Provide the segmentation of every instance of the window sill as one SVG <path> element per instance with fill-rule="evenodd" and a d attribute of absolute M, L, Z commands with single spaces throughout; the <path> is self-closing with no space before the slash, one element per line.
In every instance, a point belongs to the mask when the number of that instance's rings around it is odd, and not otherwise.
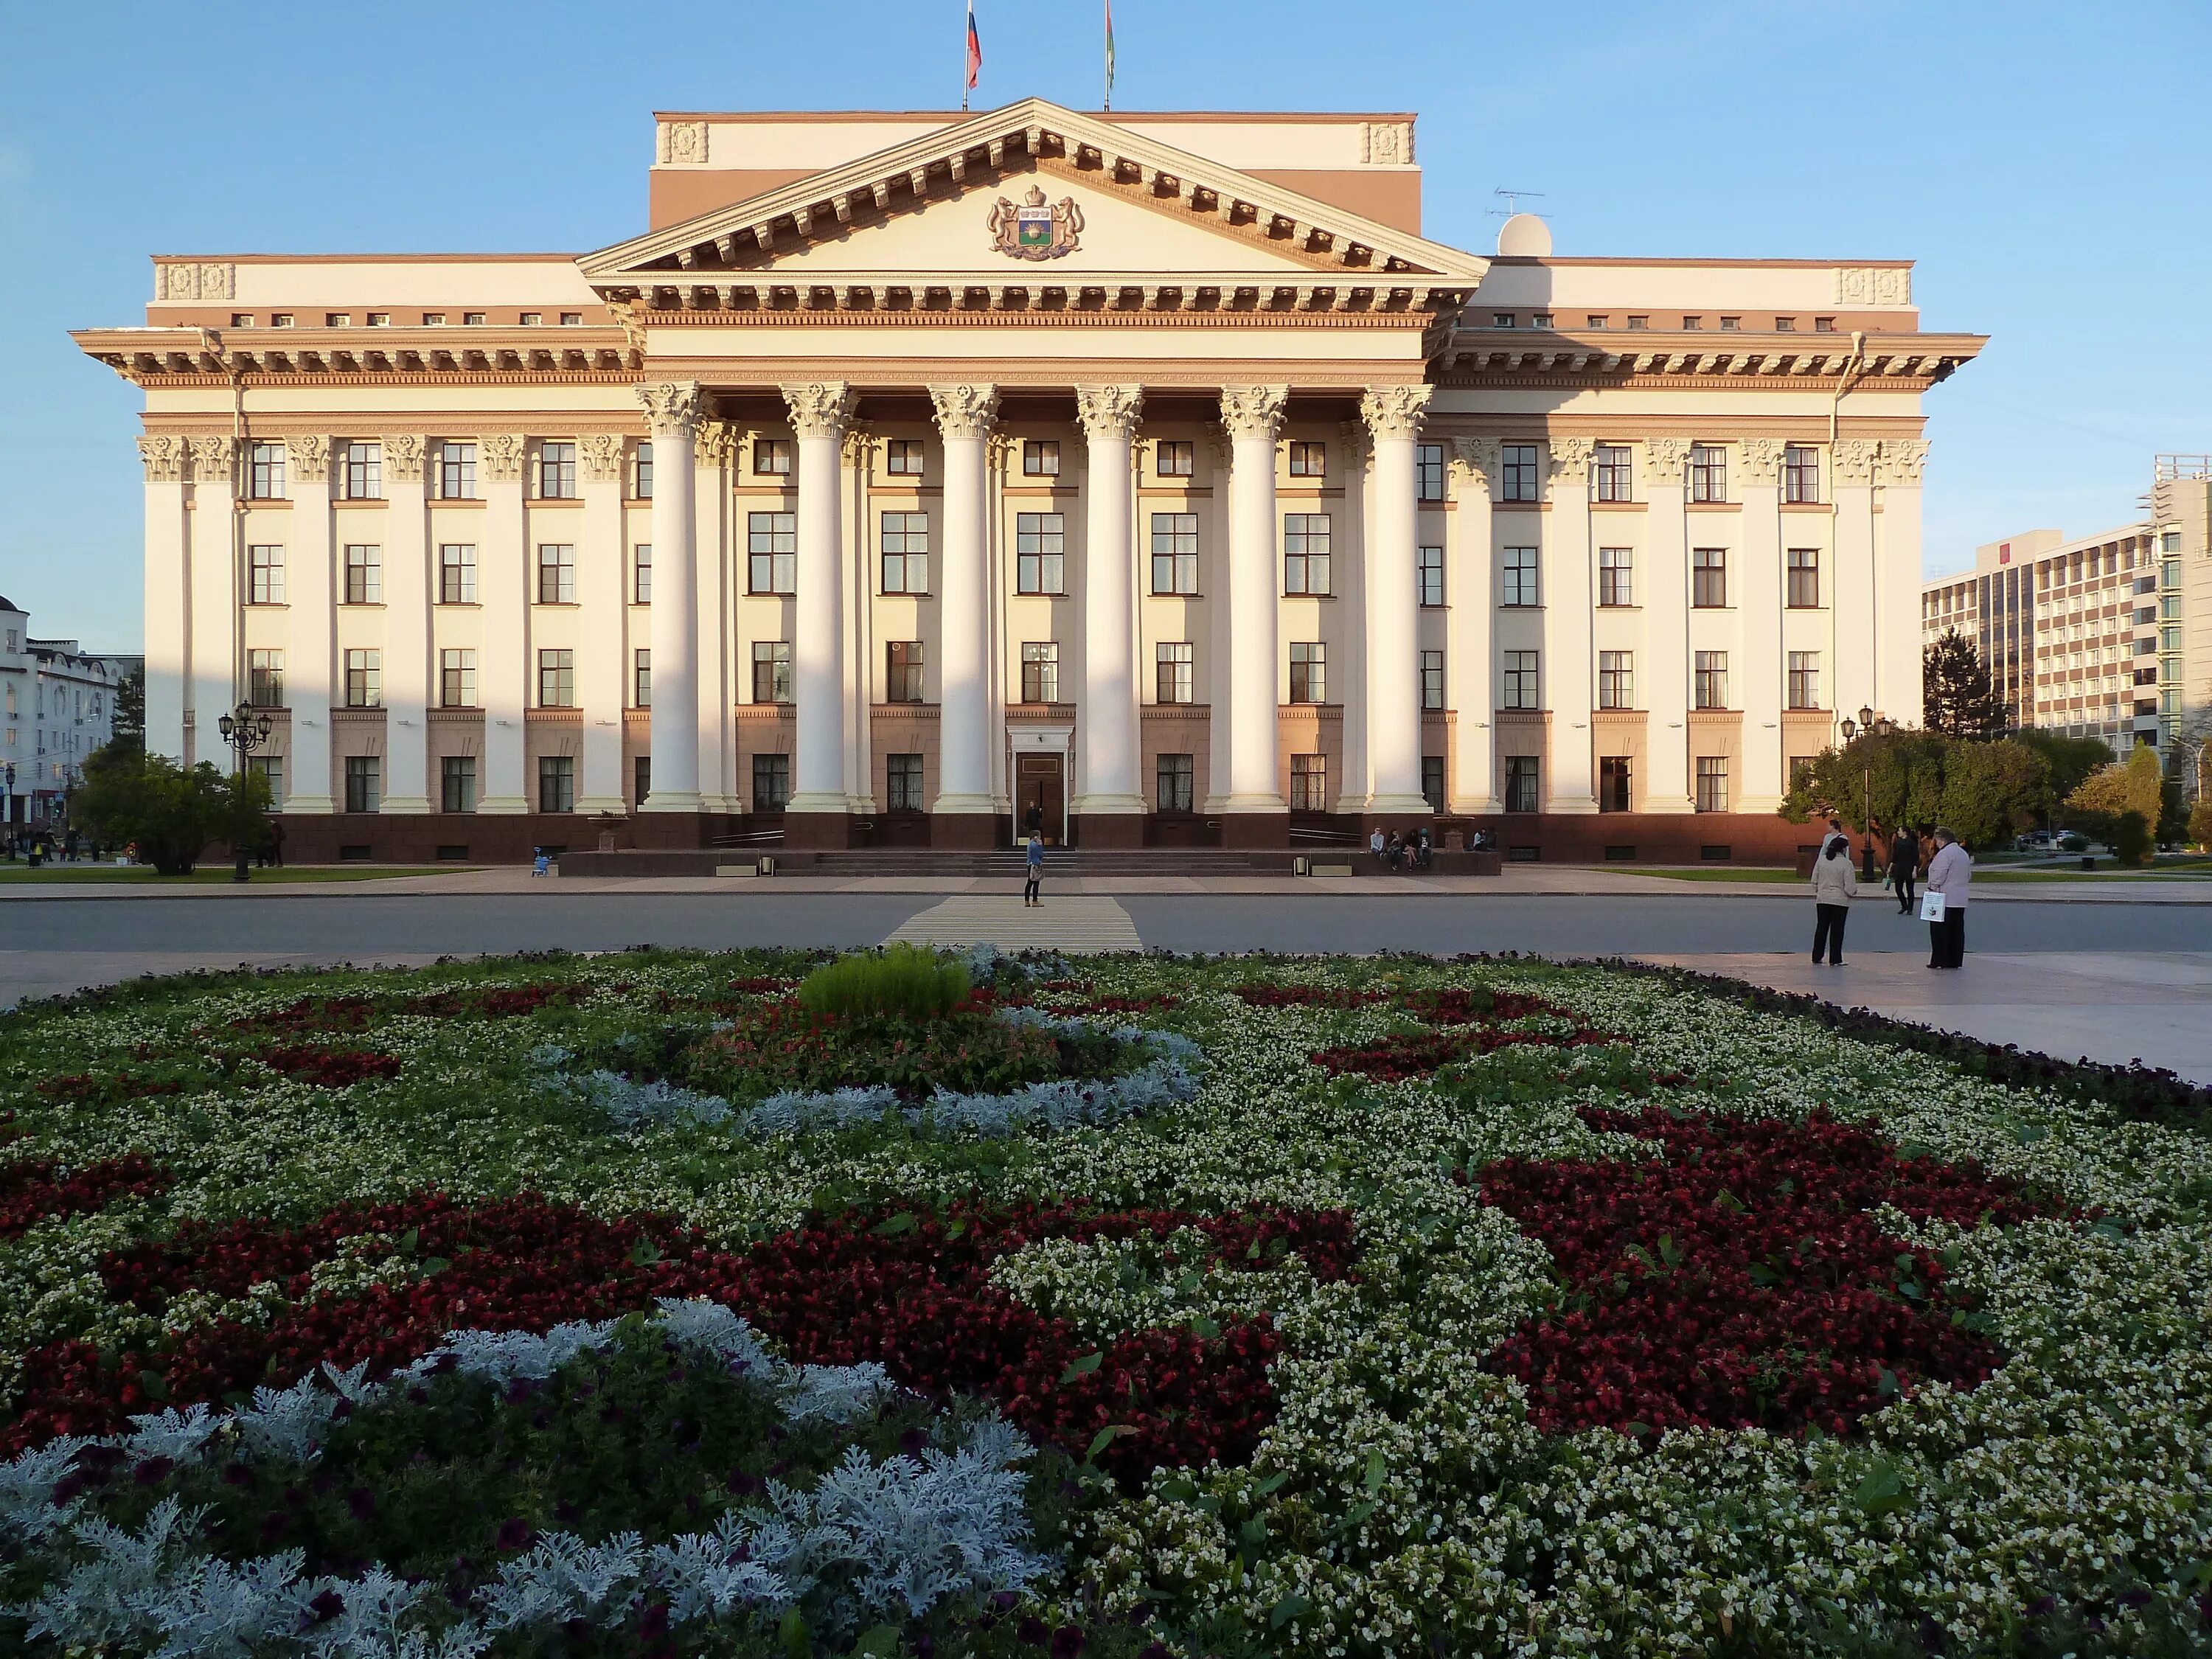
<path fill-rule="evenodd" d="M 1054 599 L 1064 599 L 1067 596 L 1064 591 L 1047 591 L 1020 589 L 1017 588 L 1012 597 Z"/>
<path fill-rule="evenodd" d="M 276 507 L 289 508 L 294 504 L 289 497 L 276 497 L 248 496 L 242 504 L 249 508 L 273 508 Z"/>
<path fill-rule="evenodd" d="M 359 497 L 335 496 L 332 501 L 333 507 L 384 508 L 389 506 L 388 499 L 381 497 Z"/>
<path fill-rule="evenodd" d="M 550 600 L 538 599 L 532 601 L 532 609 L 579 609 L 579 602 L 574 600 Z"/>
<path fill-rule="evenodd" d="M 486 498 L 480 497 L 434 496 L 429 499 L 429 505 L 435 507 L 481 507 L 488 505 Z"/>
<path fill-rule="evenodd" d="M 1692 512 L 1717 513 L 1740 512 L 1742 504 L 1737 501 L 1692 501 L 1685 503 L 1686 508 Z"/>
<path fill-rule="evenodd" d="M 878 598 L 906 598 L 921 599 L 933 597 L 929 590 L 896 590 L 885 588 L 878 590 Z"/>
<path fill-rule="evenodd" d="M 1606 603 L 1601 602 L 1595 608 L 1601 611 L 1627 612 L 1638 611 L 1644 608 L 1640 604 L 1632 603 Z"/>
<path fill-rule="evenodd" d="M 1279 597 L 1285 599 L 1332 599 L 1337 596 L 1329 592 L 1292 592 L 1285 590 Z"/>
<path fill-rule="evenodd" d="M 1145 596 L 1150 599 L 1201 599 L 1205 595 L 1194 591 L 1152 590 Z"/>
<path fill-rule="evenodd" d="M 781 599 L 792 599 L 795 597 L 795 590 L 768 590 L 748 589 L 744 596 L 750 598 L 771 598 Z"/>
<path fill-rule="evenodd" d="M 441 610 L 477 610 L 482 608 L 480 601 L 453 601 L 440 600 L 434 603 L 434 608 Z"/>
<path fill-rule="evenodd" d="M 528 498 L 528 505 L 536 507 L 580 507 L 584 504 L 581 496 L 555 497 L 536 496 Z"/>
<path fill-rule="evenodd" d="M 265 600 L 258 601 L 248 600 L 244 608 L 252 611 L 288 611 L 290 607 L 288 600 Z"/>
<path fill-rule="evenodd" d="M 343 600 L 338 603 L 338 608 L 346 611 L 379 611 L 386 608 L 385 602 L 380 600 L 372 601 L 360 601 Z"/>

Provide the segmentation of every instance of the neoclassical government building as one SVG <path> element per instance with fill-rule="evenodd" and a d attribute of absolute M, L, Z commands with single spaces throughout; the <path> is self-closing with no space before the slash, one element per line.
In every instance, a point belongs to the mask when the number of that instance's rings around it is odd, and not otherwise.
<path fill-rule="evenodd" d="M 643 233 L 586 254 L 159 256 L 145 325 L 79 331 L 81 349 L 143 389 L 148 740 L 157 750 L 227 763 L 218 719 L 243 701 L 271 716 L 265 768 L 296 855 L 497 859 L 617 832 L 640 847 L 782 836 L 789 846 L 991 846 L 1026 820 L 1079 847 L 1285 845 L 1292 836 L 1451 820 L 1492 829 L 1522 858 L 1771 858 L 1802 833 L 1773 817 L 1793 760 L 1821 749 L 1846 711 L 1918 719 L 1923 392 L 1979 350 L 1979 337 L 1922 331 L 1905 261 L 1555 257 L 1540 222 L 1509 221 L 1493 258 L 1424 236 L 1413 118 L 1407 114 L 1089 114 L 1032 99 L 986 113 L 660 114 Z"/>

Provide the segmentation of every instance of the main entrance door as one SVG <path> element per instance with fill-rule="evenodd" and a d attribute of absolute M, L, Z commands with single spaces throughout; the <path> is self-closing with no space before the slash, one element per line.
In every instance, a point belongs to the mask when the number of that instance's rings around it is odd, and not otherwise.
<path fill-rule="evenodd" d="M 1064 839 L 1064 757 L 1058 753 L 1016 755 L 1016 831 L 1024 842 L 1032 825 L 1038 830 L 1046 846 L 1060 846 Z"/>

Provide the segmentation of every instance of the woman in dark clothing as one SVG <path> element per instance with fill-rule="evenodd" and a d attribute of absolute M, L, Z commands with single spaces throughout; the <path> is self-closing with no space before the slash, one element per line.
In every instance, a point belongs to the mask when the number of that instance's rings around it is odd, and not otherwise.
<path fill-rule="evenodd" d="M 1899 823 L 1890 848 L 1889 871 L 1894 892 L 1899 900 L 1900 914 L 1912 914 L 1915 907 L 1915 887 L 1919 865 L 1919 840 L 1908 826 Z"/>

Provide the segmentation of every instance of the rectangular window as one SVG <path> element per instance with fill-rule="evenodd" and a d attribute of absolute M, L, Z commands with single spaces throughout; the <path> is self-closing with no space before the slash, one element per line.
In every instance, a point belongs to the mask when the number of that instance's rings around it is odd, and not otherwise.
<path fill-rule="evenodd" d="M 1538 550 L 1533 547 L 1509 547 L 1503 550 L 1499 604 L 1510 607 L 1533 607 L 1539 604 L 1538 572 Z"/>
<path fill-rule="evenodd" d="M 886 651 L 887 665 L 885 697 L 887 702 L 921 703 L 924 699 L 925 656 L 923 641 L 887 641 Z"/>
<path fill-rule="evenodd" d="M 343 549 L 345 571 L 344 603 L 350 605 L 381 604 L 380 548 L 375 545 L 348 544 Z"/>
<path fill-rule="evenodd" d="M 1701 812 L 1724 812 L 1729 810 L 1729 763 L 1727 757 L 1697 757 L 1695 762 L 1695 811 Z"/>
<path fill-rule="evenodd" d="M 1025 477 L 1056 477 L 1060 471 L 1059 443 L 1054 441 L 1025 440 L 1023 443 L 1023 472 Z"/>
<path fill-rule="evenodd" d="M 439 601 L 442 605 L 471 605 L 477 602 L 477 550 L 473 544 L 441 544 Z"/>
<path fill-rule="evenodd" d="M 1021 593 L 1057 595 L 1064 593 L 1064 515 L 1055 513 L 1024 513 L 1017 514 L 1017 565 L 1018 591 Z"/>
<path fill-rule="evenodd" d="M 575 598 L 574 550 L 573 544 L 547 544 L 538 547 L 537 600 L 540 605 L 574 604 Z"/>
<path fill-rule="evenodd" d="M 789 477 L 793 471 L 793 452 L 792 440 L 781 438 L 758 438 L 754 441 L 752 471 L 756 476 L 772 477 Z"/>
<path fill-rule="evenodd" d="M 1420 707 L 1425 710 L 1441 710 L 1445 708 L 1445 672 L 1444 653 L 1438 649 L 1424 649 L 1419 653 Z"/>
<path fill-rule="evenodd" d="M 1600 812 L 1627 812 L 1632 810 L 1632 759 L 1626 757 L 1600 757 L 1598 804 Z"/>
<path fill-rule="evenodd" d="M 1291 811 L 1320 812 L 1327 811 L 1328 799 L 1327 763 L 1324 754 L 1295 755 L 1291 757 L 1290 807 Z"/>
<path fill-rule="evenodd" d="M 1690 460 L 1691 500 L 1696 502 L 1724 502 L 1728 500 L 1727 478 L 1727 451 L 1721 446 L 1698 444 L 1692 447 Z"/>
<path fill-rule="evenodd" d="M 1819 660 L 1818 653 L 1793 653 L 1788 654 L 1788 707 L 1793 709 L 1817 709 L 1821 708 Z"/>
<path fill-rule="evenodd" d="M 641 605 L 649 605 L 652 599 L 653 546 L 650 543 L 634 545 L 632 602 Z"/>
<path fill-rule="evenodd" d="M 1417 500 L 1425 502 L 1441 502 L 1446 499 L 1446 475 L 1444 447 L 1438 443 L 1420 443 L 1416 446 Z"/>
<path fill-rule="evenodd" d="M 345 811 L 351 813 L 377 812 L 380 805 L 380 763 L 378 757 L 349 756 L 344 760 Z"/>
<path fill-rule="evenodd" d="M 574 811 L 574 760 L 571 756 L 540 756 L 538 761 L 538 811 L 543 813 L 567 813 Z"/>
<path fill-rule="evenodd" d="M 785 810 L 790 798 L 790 757 L 785 754 L 756 754 L 753 758 L 752 776 L 753 808 L 758 811 L 780 811 Z"/>
<path fill-rule="evenodd" d="M 751 512 L 748 515 L 749 592 L 757 594 L 793 594 L 795 591 L 796 514 L 786 512 Z"/>
<path fill-rule="evenodd" d="M 440 651 L 440 683 L 441 707 L 464 708 L 477 707 L 477 651 L 466 648 L 447 648 Z"/>
<path fill-rule="evenodd" d="M 285 602 L 284 550 L 281 545 L 257 544 L 249 546 L 250 603 L 256 605 L 278 605 Z"/>
<path fill-rule="evenodd" d="M 285 757 L 279 756 L 252 756 L 248 761 L 250 769 L 264 779 L 270 810 L 282 811 L 285 799 Z"/>
<path fill-rule="evenodd" d="M 1161 641 L 1156 644 L 1156 702 L 1160 704 L 1188 704 L 1194 702 L 1194 646 L 1188 641 Z"/>
<path fill-rule="evenodd" d="M 343 498 L 349 500 L 381 499 L 381 447 L 380 443 L 355 441 L 344 446 L 342 470 Z"/>
<path fill-rule="evenodd" d="M 1535 756 L 1510 756 L 1505 758 L 1504 810 L 1509 812 L 1534 813 L 1539 810 L 1539 757 Z"/>
<path fill-rule="evenodd" d="M 886 757 L 886 810 L 890 811 L 919 812 L 925 810 L 922 755 L 915 753 L 889 754 Z"/>
<path fill-rule="evenodd" d="M 1624 547 L 1607 547 L 1599 549 L 1599 582 L 1598 604 L 1601 606 L 1623 607 L 1633 605 L 1633 550 Z"/>
<path fill-rule="evenodd" d="M 251 445 L 249 452 L 248 495 L 252 500 L 282 500 L 286 496 L 286 446 L 281 442 L 256 441 Z"/>
<path fill-rule="evenodd" d="M 1417 592 L 1419 605 L 1426 607 L 1438 607 L 1445 604 L 1444 570 L 1444 550 L 1440 546 L 1418 546 L 1417 550 Z"/>
<path fill-rule="evenodd" d="M 1425 755 L 1422 758 L 1422 793 L 1431 811 L 1441 814 L 1447 810 L 1446 788 L 1446 758 L 1440 755 Z"/>
<path fill-rule="evenodd" d="M 1194 472 L 1194 443 L 1190 441 L 1160 441 L 1155 443 L 1155 475 L 1160 478 L 1193 477 Z"/>
<path fill-rule="evenodd" d="M 1285 573 L 1283 591 L 1287 594 L 1328 595 L 1331 592 L 1331 524 L 1328 514 L 1294 514 L 1284 515 Z"/>
<path fill-rule="evenodd" d="M 649 500 L 653 498 L 654 487 L 653 443 L 647 441 L 637 443 L 634 453 L 631 473 L 631 498 L 636 500 Z"/>
<path fill-rule="evenodd" d="M 1161 753 L 1156 757 L 1156 810 L 1161 812 L 1189 812 L 1194 809 L 1194 757 L 1188 753 L 1176 754 Z"/>
<path fill-rule="evenodd" d="M 383 708 L 385 704 L 385 653 L 378 650 L 347 650 L 345 656 L 345 707 L 349 708 Z"/>
<path fill-rule="evenodd" d="M 1629 709 L 1636 707 L 1634 696 L 1632 653 L 1607 651 L 1599 653 L 1598 707 L 1603 709 Z"/>
<path fill-rule="evenodd" d="M 441 444 L 435 477 L 439 499 L 451 500 L 474 500 L 477 496 L 476 465 L 477 447 L 472 442 L 447 442 Z"/>
<path fill-rule="evenodd" d="M 1327 702 L 1325 647 L 1321 642 L 1292 642 L 1290 646 L 1290 701 L 1294 704 L 1308 703 L 1319 704 Z"/>
<path fill-rule="evenodd" d="M 1793 503 L 1817 503 L 1820 499 L 1820 474 L 1819 452 L 1809 446 L 1789 445 L 1784 449 L 1784 501 Z"/>
<path fill-rule="evenodd" d="M 441 811 L 451 813 L 465 813 L 475 811 L 477 803 L 477 767 L 475 757 L 447 755 L 441 759 Z"/>
<path fill-rule="evenodd" d="M 650 648 L 634 648 L 633 680 L 631 706 L 641 709 L 652 707 L 651 652 Z"/>
<path fill-rule="evenodd" d="M 920 512 L 884 512 L 880 517 L 881 591 L 886 593 L 926 594 L 930 588 L 928 515 Z"/>
<path fill-rule="evenodd" d="M 573 648 L 541 648 L 538 653 L 538 705 L 544 709 L 575 707 L 574 657 Z"/>
<path fill-rule="evenodd" d="M 1294 441 L 1288 444 L 1290 476 L 1296 477 L 1321 477 L 1326 475 L 1327 445 L 1322 441 Z"/>
<path fill-rule="evenodd" d="M 255 707 L 280 708 L 284 707 L 284 652 L 281 650 L 256 649 L 249 652 L 249 684 L 247 702 Z"/>
<path fill-rule="evenodd" d="M 1198 591 L 1198 514 L 1178 513 L 1154 513 L 1151 520 L 1152 592 L 1157 595 L 1195 595 Z"/>
<path fill-rule="evenodd" d="M 1540 499 L 1536 447 L 1526 444 L 1506 444 L 1501 450 L 1501 501 L 1517 502 L 1533 502 Z"/>
<path fill-rule="evenodd" d="M 576 471 L 576 445 L 571 441 L 546 441 L 541 445 L 537 477 L 538 498 L 549 500 L 574 499 L 577 494 Z"/>
<path fill-rule="evenodd" d="M 1820 553 L 1818 549 L 1792 548 L 1787 552 L 1787 605 L 1792 608 L 1818 608 L 1820 604 Z"/>
<path fill-rule="evenodd" d="M 1501 707 L 1514 709 L 1535 709 L 1540 707 L 1538 678 L 1538 652 L 1532 650 L 1511 650 L 1504 653 Z"/>
<path fill-rule="evenodd" d="M 1698 608 L 1723 608 L 1727 605 L 1726 550 L 1713 548 L 1698 548 L 1692 551 L 1692 605 Z"/>
<path fill-rule="evenodd" d="M 890 476 L 917 477 L 923 476 L 925 468 L 925 451 L 923 440 L 910 438 L 895 438 L 888 441 L 886 447 L 886 471 Z"/>
<path fill-rule="evenodd" d="M 1725 709 L 1730 708 L 1727 653 L 1719 651 L 1699 651 L 1695 653 L 1693 684 L 1694 707 L 1699 709 Z"/>
<path fill-rule="evenodd" d="M 1596 501 L 1627 502 L 1633 499 L 1633 471 L 1632 450 L 1624 445 L 1600 445 L 1595 447 L 1594 470 Z"/>
<path fill-rule="evenodd" d="M 1059 700 L 1059 653 L 1056 641 L 1033 641 L 1022 644 L 1021 701 L 1025 703 L 1057 703 Z"/>
<path fill-rule="evenodd" d="M 789 641 L 756 641 L 752 646 L 752 701 L 757 703 L 791 703 L 793 696 L 793 647 Z"/>

